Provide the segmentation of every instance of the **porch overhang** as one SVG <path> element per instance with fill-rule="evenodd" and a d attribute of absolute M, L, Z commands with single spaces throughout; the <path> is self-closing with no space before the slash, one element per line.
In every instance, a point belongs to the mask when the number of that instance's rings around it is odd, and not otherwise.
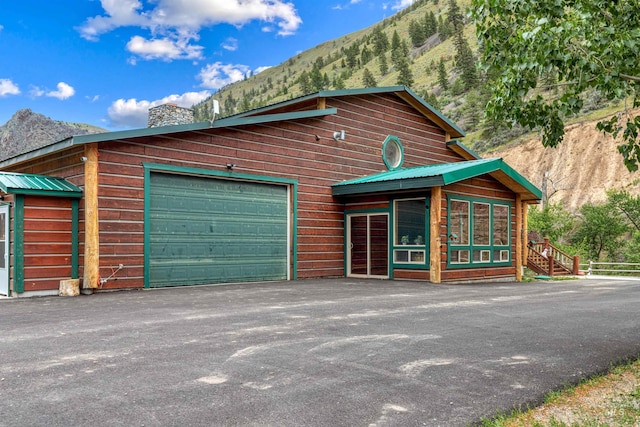
<path fill-rule="evenodd" d="M 334 196 L 344 196 L 367 195 L 378 193 L 401 192 L 436 187 L 441 187 L 478 176 L 488 174 L 514 192 L 520 195 L 522 201 L 536 203 L 541 199 L 543 192 L 499 158 L 493 158 L 423 166 L 394 170 L 338 183 L 332 185 L 332 192 Z"/>
<path fill-rule="evenodd" d="M 18 173 L 0 172 L 0 191 L 9 194 L 32 195 L 40 195 L 56 197 L 65 197 L 78 199 L 82 197 L 82 189 L 79 187 L 62 178 L 40 175 Z"/>

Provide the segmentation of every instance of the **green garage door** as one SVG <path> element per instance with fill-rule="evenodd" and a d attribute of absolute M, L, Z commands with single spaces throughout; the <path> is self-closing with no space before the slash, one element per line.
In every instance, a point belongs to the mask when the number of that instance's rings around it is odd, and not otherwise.
<path fill-rule="evenodd" d="M 288 268 L 288 195 L 287 186 L 151 172 L 149 210 L 149 242 L 150 246 L 149 265 L 149 286 L 154 287 L 275 280 L 286 280 Z"/>

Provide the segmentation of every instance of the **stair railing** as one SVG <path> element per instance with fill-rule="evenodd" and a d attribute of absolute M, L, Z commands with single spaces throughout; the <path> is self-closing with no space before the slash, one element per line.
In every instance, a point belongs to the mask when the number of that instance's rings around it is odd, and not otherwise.
<path fill-rule="evenodd" d="M 530 242 L 528 249 L 528 257 L 527 261 L 531 263 L 540 270 L 546 272 L 550 277 L 554 277 L 557 268 L 570 274 L 579 275 L 579 256 L 571 256 L 550 243 L 548 238 L 545 238 L 543 242 Z"/>

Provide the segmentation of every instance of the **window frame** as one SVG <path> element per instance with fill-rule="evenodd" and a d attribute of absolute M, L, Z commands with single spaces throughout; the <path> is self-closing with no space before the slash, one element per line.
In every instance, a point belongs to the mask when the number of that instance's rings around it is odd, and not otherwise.
<path fill-rule="evenodd" d="M 391 247 L 391 262 L 393 268 L 429 269 L 429 252 L 430 238 L 429 234 L 430 214 L 429 205 L 430 207 L 430 197 L 419 196 L 413 197 L 405 197 L 391 200 L 390 207 L 391 215 L 390 222 L 391 234 L 392 234 L 390 243 Z M 401 237 L 398 232 L 398 216 L 397 203 L 404 201 L 412 201 L 417 200 L 423 201 L 425 212 L 425 221 L 423 233 L 423 240 L 422 244 L 418 244 L 409 242 L 406 244 L 402 244 Z M 406 260 L 399 260 L 398 254 L 406 252 Z M 412 258 L 419 260 L 412 262 Z"/>
<path fill-rule="evenodd" d="M 393 135 L 387 136 L 382 145 L 382 158 L 384 163 L 388 170 L 392 171 L 398 169 L 402 167 L 404 162 L 404 148 L 398 137 Z M 386 150 L 390 143 L 396 146 L 398 150 L 398 154 L 399 158 L 397 162 L 392 163 L 388 157 Z"/>
<path fill-rule="evenodd" d="M 447 234 L 448 238 L 447 251 L 447 268 L 471 268 L 499 266 L 511 266 L 513 261 L 512 246 L 512 202 L 505 200 L 496 200 L 450 194 L 447 198 Z M 452 228 L 452 206 L 453 202 L 465 202 L 468 206 L 466 227 L 469 234 L 467 242 L 457 242 L 455 232 Z M 489 215 L 488 244 L 478 243 L 475 234 L 476 230 L 475 223 L 478 219 L 474 214 L 474 206 L 488 206 Z M 506 208 L 507 227 L 506 234 L 508 243 L 496 245 L 494 212 L 496 205 L 501 210 Z"/>

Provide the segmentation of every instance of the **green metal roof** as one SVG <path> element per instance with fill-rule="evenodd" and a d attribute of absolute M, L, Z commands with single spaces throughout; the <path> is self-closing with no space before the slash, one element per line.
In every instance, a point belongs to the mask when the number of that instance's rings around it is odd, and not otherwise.
<path fill-rule="evenodd" d="M 61 178 L 39 175 L 18 173 L 0 172 L 0 190 L 8 194 L 21 194 L 42 195 L 62 197 L 78 198 L 82 197 L 82 189 L 66 180 Z"/>
<path fill-rule="evenodd" d="M 489 174 L 511 190 L 522 195 L 522 199 L 526 201 L 539 200 L 542 196 L 541 191 L 534 185 L 499 158 L 493 158 L 423 166 L 395 170 L 359 178 L 334 184 L 332 188 L 333 194 L 337 196 L 416 190 L 439 186 L 444 186 L 485 174 Z"/>

